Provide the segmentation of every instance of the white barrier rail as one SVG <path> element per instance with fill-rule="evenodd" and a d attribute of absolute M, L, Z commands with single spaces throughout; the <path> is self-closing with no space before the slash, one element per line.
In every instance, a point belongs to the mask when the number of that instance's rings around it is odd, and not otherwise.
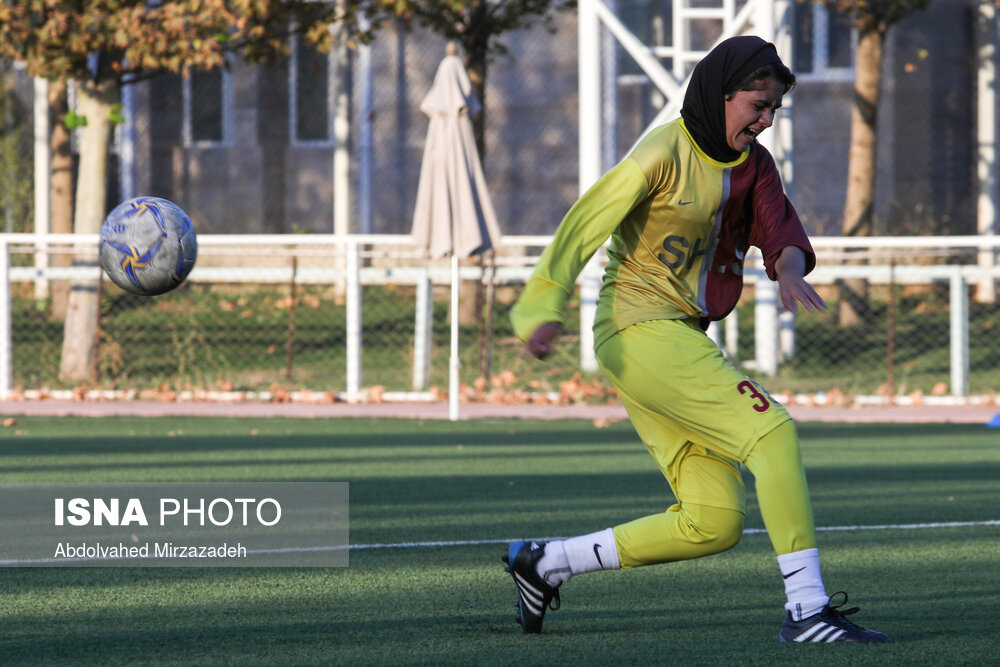
<path fill-rule="evenodd" d="M 418 285 L 418 304 L 415 323 L 413 385 L 418 390 L 426 386 L 431 314 L 430 286 L 449 283 L 452 271 L 443 262 L 428 262 L 423 266 L 390 266 L 393 257 L 420 260 L 409 235 L 199 235 L 199 251 L 201 255 L 225 254 L 231 247 L 272 257 L 284 255 L 342 258 L 328 267 L 250 267 L 196 266 L 188 279 L 194 282 L 287 282 L 293 277 L 302 284 L 346 283 L 347 398 L 361 397 L 362 285 L 385 283 Z M 820 258 L 851 259 L 890 262 L 879 264 L 820 264 L 808 278 L 815 285 L 828 285 L 847 278 L 862 278 L 873 284 L 926 284 L 946 281 L 950 291 L 951 394 L 966 397 L 969 385 L 969 326 L 968 287 L 1000 279 L 1000 265 L 987 271 L 975 264 L 905 264 L 915 250 L 928 254 L 957 254 L 963 251 L 998 251 L 1000 236 L 929 237 L 813 238 L 813 244 Z M 13 340 L 11 304 L 11 283 L 96 277 L 94 266 L 52 267 L 40 262 L 37 266 L 12 266 L 11 251 L 40 252 L 58 245 L 95 249 L 98 235 L 0 234 L 0 401 L 11 395 L 13 384 Z M 749 257 L 745 281 L 756 289 L 755 334 L 755 359 L 742 361 L 764 375 L 775 375 L 781 361 L 795 355 L 794 317 L 779 313 L 776 285 L 765 277 L 758 258 Z M 543 248 L 551 242 L 551 236 L 503 237 L 495 277 L 497 283 L 518 284 L 528 279 L 538 255 L 527 250 Z M 595 260 L 581 276 L 581 369 L 596 370 L 592 347 L 588 342 L 598 290 L 601 262 Z M 735 314 L 725 321 L 725 340 L 720 340 L 720 326 L 713 326 L 708 333 L 733 357 L 738 345 Z M 460 268 L 461 280 L 481 280 L 483 272 L 475 265 Z M 364 260 L 380 259 L 374 266 L 364 266 Z"/>

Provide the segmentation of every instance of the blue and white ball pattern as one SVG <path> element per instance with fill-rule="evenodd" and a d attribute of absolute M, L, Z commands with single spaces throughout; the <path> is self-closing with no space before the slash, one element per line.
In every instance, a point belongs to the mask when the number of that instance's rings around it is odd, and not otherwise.
<path fill-rule="evenodd" d="M 181 284 L 194 266 L 197 253 L 197 240 L 193 224 L 185 211 L 171 201 L 154 197 L 138 197 L 123 202 L 110 212 L 104 221 L 100 232 L 99 255 L 103 270 L 113 282 L 124 290 L 138 295 L 151 296 L 166 293 Z"/>

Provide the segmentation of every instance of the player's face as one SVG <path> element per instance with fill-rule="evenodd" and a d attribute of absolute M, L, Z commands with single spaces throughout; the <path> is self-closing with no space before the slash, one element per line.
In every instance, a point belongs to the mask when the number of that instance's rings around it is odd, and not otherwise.
<path fill-rule="evenodd" d="M 772 125 L 776 111 L 781 107 L 782 95 L 782 88 L 776 79 L 772 78 L 757 82 L 758 90 L 738 91 L 725 98 L 726 136 L 728 145 L 733 149 L 740 152 L 747 150 L 759 134 Z"/>

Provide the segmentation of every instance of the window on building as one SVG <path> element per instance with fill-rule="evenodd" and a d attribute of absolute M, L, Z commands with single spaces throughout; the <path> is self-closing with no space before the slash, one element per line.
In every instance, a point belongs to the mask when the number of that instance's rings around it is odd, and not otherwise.
<path fill-rule="evenodd" d="M 292 143 L 311 143 L 328 144 L 332 141 L 331 69 L 331 57 L 329 53 L 322 53 L 313 45 L 298 37 L 292 43 L 290 99 Z"/>
<path fill-rule="evenodd" d="M 853 78 L 853 61 L 855 33 L 850 16 L 817 3 L 795 3 L 794 8 L 794 71 L 800 80 L 848 80 Z"/>
<path fill-rule="evenodd" d="M 230 89 L 230 75 L 221 68 L 205 71 L 193 70 L 184 80 L 185 118 L 184 133 L 186 143 L 190 145 L 222 144 L 228 142 L 230 129 L 227 117 L 232 104 Z"/>
<path fill-rule="evenodd" d="M 617 18 L 641 42 L 650 47 L 666 69 L 672 68 L 672 59 L 662 52 L 670 44 L 672 24 L 672 0 L 617 0 L 612 5 Z M 619 77 L 645 76 L 641 68 L 620 44 L 614 42 L 616 49 L 616 58 Z"/>

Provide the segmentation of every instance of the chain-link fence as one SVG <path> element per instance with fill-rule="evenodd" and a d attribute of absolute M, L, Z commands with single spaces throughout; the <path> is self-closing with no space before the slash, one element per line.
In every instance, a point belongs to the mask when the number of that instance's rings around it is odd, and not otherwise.
<path fill-rule="evenodd" d="M 224 243 L 228 237 L 205 238 L 197 267 L 184 285 L 162 297 L 130 296 L 105 279 L 100 286 L 98 327 L 92 340 L 66 341 L 63 315 L 53 311 L 50 299 L 39 298 L 35 246 L 6 236 L 10 243 L 11 394 L 30 397 L 82 394 L 120 398 L 263 398 L 271 400 L 379 400 L 445 396 L 448 391 L 450 328 L 448 263 L 423 261 L 402 236 L 358 246 L 355 263 L 350 260 L 350 246 L 318 241 L 291 247 L 279 237 L 259 238 L 252 245 Z M 976 267 L 977 249 L 968 246 L 947 251 L 894 249 L 873 253 L 864 264 L 844 265 L 840 257 L 821 247 L 819 265 L 811 278 L 829 304 L 824 312 L 803 312 L 793 321 L 777 314 L 772 283 L 750 270 L 739 308 L 711 334 L 734 363 L 762 381 L 773 393 L 812 401 L 919 400 L 934 396 L 991 396 L 1000 390 L 1000 340 L 993 334 L 1000 319 L 1000 306 L 974 299 L 985 272 Z M 598 373 L 581 372 L 579 294 L 571 300 L 565 330 L 556 354 L 544 363 L 527 359 L 509 324 L 509 308 L 530 272 L 538 247 L 521 248 L 513 238 L 501 251 L 495 272 L 484 272 L 474 259 L 462 267 L 462 302 L 475 303 L 477 284 L 493 296 L 480 312 L 459 312 L 462 395 L 467 399 L 494 401 L 605 401 L 614 395 Z M 60 363 L 66 344 L 86 346 L 92 356 L 86 379 L 60 378 Z M 860 280 L 865 306 L 856 320 L 844 320 L 844 280 Z M 96 274 L 95 266 L 45 271 L 57 278 Z M 52 279 L 46 287 L 53 291 L 69 287 L 66 280 Z M 484 377 L 482 362 L 484 351 L 490 361 Z"/>

